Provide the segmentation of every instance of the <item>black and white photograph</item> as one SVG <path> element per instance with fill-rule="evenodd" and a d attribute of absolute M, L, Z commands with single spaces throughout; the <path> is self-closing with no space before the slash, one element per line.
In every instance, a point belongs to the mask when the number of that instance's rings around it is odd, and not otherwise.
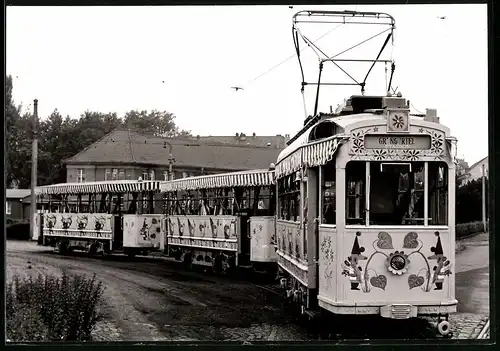
<path fill-rule="evenodd" d="M 490 215 L 488 103 L 488 10 L 486 4 L 316 5 L 221 5 L 188 6 L 5 6 L 5 62 L 5 343 L 108 343 L 119 342 L 167 344 L 233 343 L 239 345 L 317 342 L 335 345 L 344 341 L 427 341 L 442 343 L 455 340 L 490 339 Z"/>

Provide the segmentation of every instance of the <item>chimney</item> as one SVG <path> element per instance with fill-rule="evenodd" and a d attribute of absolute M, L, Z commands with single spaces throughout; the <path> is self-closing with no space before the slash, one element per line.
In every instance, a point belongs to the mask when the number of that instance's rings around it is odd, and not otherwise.
<path fill-rule="evenodd" d="M 252 134 L 253 138 L 256 138 L 256 133 L 255 132 Z"/>
<path fill-rule="evenodd" d="M 200 135 L 197 135 L 196 139 L 197 137 L 197 140 L 200 140 Z"/>
<path fill-rule="evenodd" d="M 424 118 L 424 122 L 425 121 L 436 123 L 439 123 L 439 118 L 437 115 L 437 109 L 426 109 L 426 113 Z"/>
<path fill-rule="evenodd" d="M 239 133 L 236 133 L 235 136 L 237 139 L 239 137 Z"/>

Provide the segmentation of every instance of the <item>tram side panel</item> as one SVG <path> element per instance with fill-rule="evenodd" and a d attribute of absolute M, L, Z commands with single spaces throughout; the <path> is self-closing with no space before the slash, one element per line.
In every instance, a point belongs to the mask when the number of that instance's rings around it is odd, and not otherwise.
<path fill-rule="evenodd" d="M 54 245 L 59 242 L 64 241 L 68 243 L 68 247 L 83 248 L 88 248 L 93 242 L 108 243 L 112 246 L 114 224 L 113 221 L 113 215 L 109 214 L 99 213 L 45 213 L 43 216 L 43 231 L 44 241 L 49 245 Z"/>
<path fill-rule="evenodd" d="M 277 255 L 275 247 L 276 243 L 275 237 L 276 223 L 274 216 L 265 216 L 261 217 L 250 217 L 250 233 L 251 237 L 250 256 L 251 262 L 268 263 L 275 263 L 277 260 Z"/>
<path fill-rule="evenodd" d="M 238 253 L 240 230 L 240 219 L 235 216 L 203 216 L 197 215 L 179 216 L 173 215 L 166 218 L 167 239 L 166 240 L 169 251 L 169 255 L 179 260 L 197 265 L 210 266 L 214 266 L 218 262 L 222 262 L 222 266 L 238 266 Z"/>
<path fill-rule="evenodd" d="M 161 241 L 161 228 L 162 214 L 145 214 L 141 215 L 123 215 L 124 231 L 123 246 L 125 250 L 148 251 L 160 249 Z"/>

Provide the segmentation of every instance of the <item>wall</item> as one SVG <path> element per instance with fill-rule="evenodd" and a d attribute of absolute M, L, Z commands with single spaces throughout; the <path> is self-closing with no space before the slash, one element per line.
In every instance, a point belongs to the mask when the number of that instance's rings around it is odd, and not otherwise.
<path fill-rule="evenodd" d="M 6 214 L 6 218 L 15 219 L 22 219 L 23 217 L 23 213 L 22 202 L 17 198 L 12 198 L 10 199 L 6 199 L 6 202 L 9 202 L 11 205 L 11 214 Z"/>

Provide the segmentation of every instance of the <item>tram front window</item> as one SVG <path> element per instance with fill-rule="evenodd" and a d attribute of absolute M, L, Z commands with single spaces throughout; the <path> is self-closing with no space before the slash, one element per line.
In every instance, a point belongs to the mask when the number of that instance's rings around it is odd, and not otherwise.
<path fill-rule="evenodd" d="M 405 164 L 393 163 L 370 162 L 370 224 L 379 225 L 396 225 L 409 224 L 422 225 L 424 222 L 424 162 L 417 162 Z"/>
<path fill-rule="evenodd" d="M 425 186 L 424 182 L 426 169 L 425 162 L 395 162 L 391 163 L 385 162 L 369 162 L 369 185 L 366 187 L 367 171 L 367 162 L 353 161 L 347 164 L 346 171 L 346 224 L 359 224 L 366 225 L 365 196 L 366 191 L 369 191 L 369 225 L 425 225 L 424 212 Z M 447 166 L 445 162 L 428 162 L 427 171 L 428 210 L 427 217 L 428 225 L 446 225 L 448 221 L 448 177 Z"/>

